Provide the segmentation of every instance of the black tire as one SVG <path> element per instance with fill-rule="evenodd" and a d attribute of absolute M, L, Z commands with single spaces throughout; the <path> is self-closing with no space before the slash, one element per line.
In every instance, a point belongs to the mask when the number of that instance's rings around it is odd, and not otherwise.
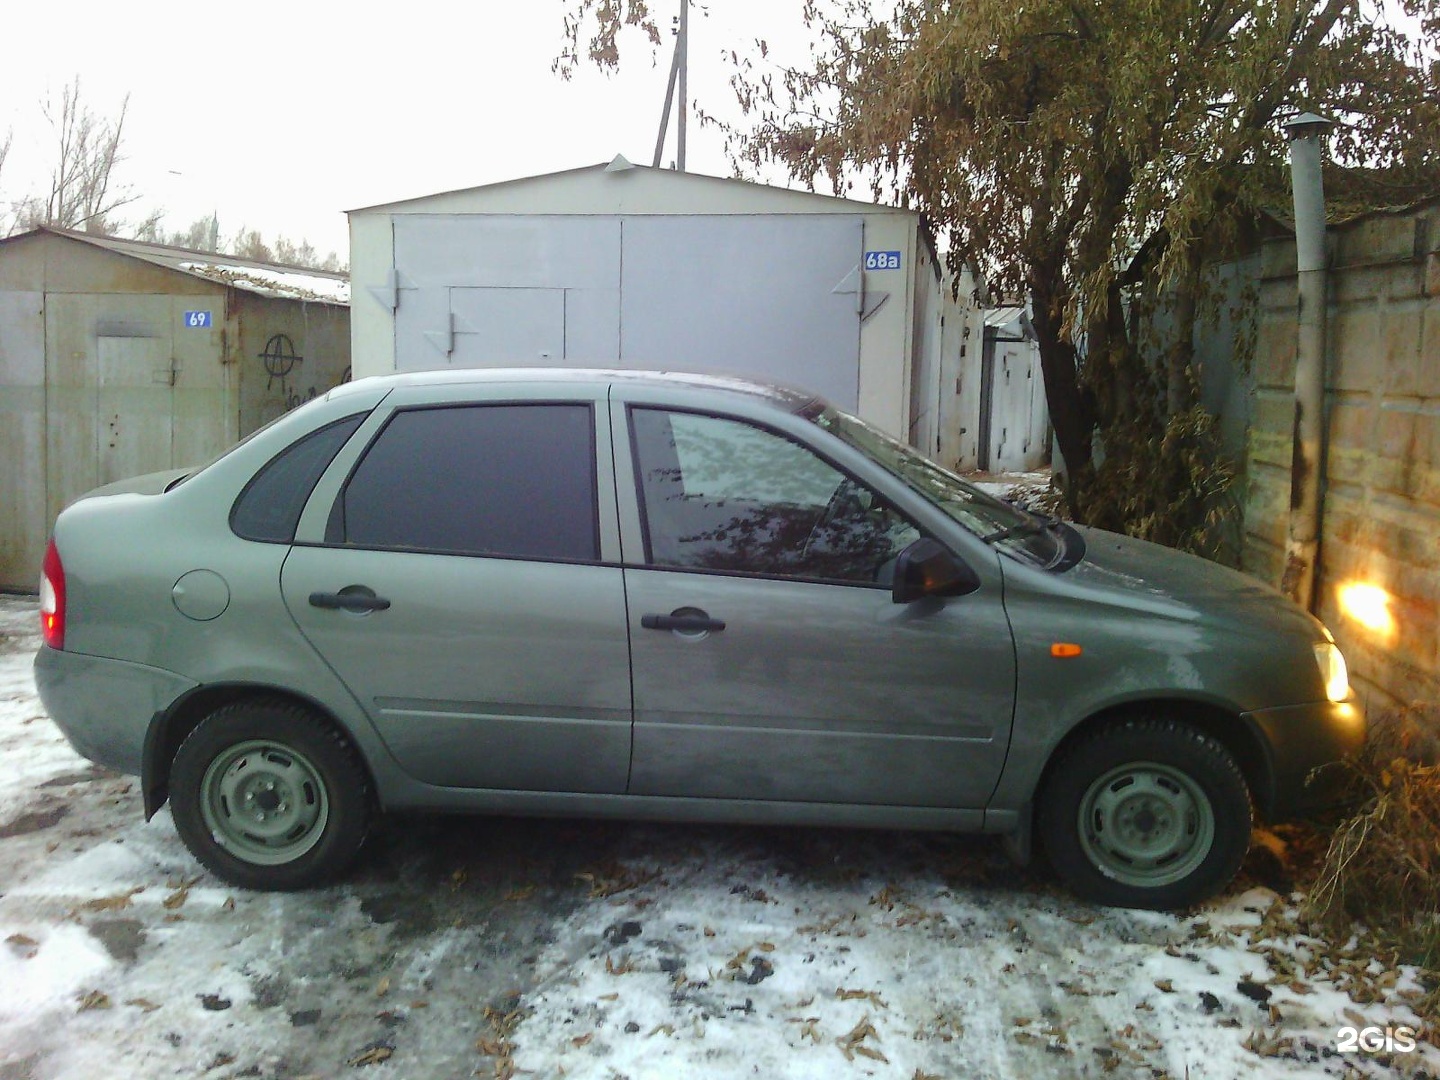
<path fill-rule="evenodd" d="M 1239 869 L 1250 844 L 1251 806 L 1247 785 L 1232 755 L 1215 739 L 1182 722 L 1159 719 L 1133 719 L 1103 727 L 1066 748 L 1052 764 L 1037 806 L 1037 832 L 1052 866 L 1071 889 L 1084 899 L 1112 906 L 1172 910 L 1202 901 L 1228 884 Z"/>
<path fill-rule="evenodd" d="M 173 819 L 186 846 L 206 868 L 232 885 L 259 890 L 297 890 L 334 880 L 349 866 L 365 840 L 371 815 L 370 781 L 357 753 L 332 724 L 300 705 L 277 700 L 253 700 L 224 706 L 207 716 L 183 741 L 172 764 L 169 785 Z"/>

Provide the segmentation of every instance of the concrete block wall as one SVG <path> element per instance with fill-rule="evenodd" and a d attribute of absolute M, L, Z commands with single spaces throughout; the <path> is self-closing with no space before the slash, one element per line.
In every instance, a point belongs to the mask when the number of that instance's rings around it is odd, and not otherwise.
<path fill-rule="evenodd" d="M 1326 480 L 1319 575 L 1319 613 L 1345 649 L 1355 680 L 1376 708 L 1416 700 L 1440 701 L 1440 203 L 1400 213 L 1373 215 L 1332 229 L 1327 342 Z M 1244 568 L 1277 585 L 1282 572 L 1289 502 L 1296 328 L 1294 242 L 1272 239 L 1262 250 L 1259 325 L 1254 370 L 1256 391 L 1247 449 Z M 1355 584 L 1382 589 L 1380 609 L 1366 618 L 1343 599 Z"/>

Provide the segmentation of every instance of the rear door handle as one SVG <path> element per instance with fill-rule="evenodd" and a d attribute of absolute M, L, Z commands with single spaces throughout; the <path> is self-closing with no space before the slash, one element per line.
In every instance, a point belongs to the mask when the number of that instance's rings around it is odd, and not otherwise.
<path fill-rule="evenodd" d="M 317 608 L 344 610 L 354 612 L 364 612 L 386 610 L 391 606 L 391 601 L 377 596 L 368 590 L 362 591 L 342 591 L 337 593 L 313 592 L 309 595 L 309 604 Z"/>
<path fill-rule="evenodd" d="M 641 620 L 641 626 L 646 629 L 678 631 L 684 633 L 696 633 L 708 631 L 723 631 L 727 625 L 723 620 L 715 619 L 703 614 L 684 613 L 667 615 L 657 614 L 643 614 Z"/>

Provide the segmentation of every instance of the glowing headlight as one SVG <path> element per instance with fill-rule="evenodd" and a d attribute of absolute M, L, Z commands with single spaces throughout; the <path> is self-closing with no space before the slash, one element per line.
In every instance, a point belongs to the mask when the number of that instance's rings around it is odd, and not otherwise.
<path fill-rule="evenodd" d="M 1340 703 L 1346 700 L 1350 692 L 1346 662 L 1338 647 L 1332 642 L 1328 641 L 1314 645 L 1315 656 L 1319 667 L 1327 698 L 1332 702 Z"/>

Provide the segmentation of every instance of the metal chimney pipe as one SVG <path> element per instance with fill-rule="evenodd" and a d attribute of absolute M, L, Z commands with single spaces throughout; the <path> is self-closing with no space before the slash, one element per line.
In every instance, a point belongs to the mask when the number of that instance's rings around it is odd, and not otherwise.
<path fill-rule="evenodd" d="M 1321 139 L 1332 122 L 1311 112 L 1294 117 L 1284 125 L 1290 144 L 1297 256 L 1297 343 L 1290 511 L 1285 566 L 1281 586 L 1285 594 L 1308 610 L 1315 609 L 1315 578 L 1321 532 L 1327 278 L 1325 209 L 1321 168 L 1323 149 Z"/>

